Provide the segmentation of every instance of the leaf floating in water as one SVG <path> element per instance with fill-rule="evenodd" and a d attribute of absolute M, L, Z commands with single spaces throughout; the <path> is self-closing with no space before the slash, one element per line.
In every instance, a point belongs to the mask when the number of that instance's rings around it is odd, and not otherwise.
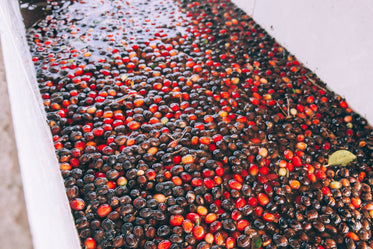
<path fill-rule="evenodd" d="M 125 82 L 128 77 L 128 75 L 126 74 L 122 74 L 121 77 L 122 82 Z"/>
<path fill-rule="evenodd" d="M 356 159 L 356 156 L 352 153 L 346 150 L 338 150 L 331 155 L 329 156 L 328 163 L 326 166 L 333 166 L 338 165 L 345 166 L 349 163 Z"/>
<path fill-rule="evenodd" d="M 262 244 L 262 240 L 260 235 L 256 235 L 258 236 L 254 236 L 252 239 L 251 249 L 257 249 L 261 248 Z"/>

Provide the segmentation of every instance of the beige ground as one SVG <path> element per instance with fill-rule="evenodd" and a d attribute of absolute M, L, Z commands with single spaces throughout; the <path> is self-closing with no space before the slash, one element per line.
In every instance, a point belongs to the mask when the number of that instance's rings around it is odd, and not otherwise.
<path fill-rule="evenodd" d="M 6 85 L 4 67 L 1 51 L 1 43 L 0 46 L 0 130 L 0 168 L 1 166 L 0 175 L 0 248 L 7 249 L 32 249 L 32 243 L 27 218 L 22 187 L 22 182 L 20 176 L 17 158 L 16 145 L 14 140 L 14 136 Z"/>

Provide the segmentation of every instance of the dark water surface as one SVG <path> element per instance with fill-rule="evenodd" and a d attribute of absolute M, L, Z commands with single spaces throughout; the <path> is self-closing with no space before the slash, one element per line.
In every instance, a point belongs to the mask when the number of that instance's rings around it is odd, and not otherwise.
<path fill-rule="evenodd" d="M 19 3 L 24 22 L 26 28 L 29 28 L 38 21 L 42 19 L 49 13 L 50 13 L 53 8 L 58 5 L 58 3 L 63 1 L 58 1 L 38 0 L 19 0 Z"/>

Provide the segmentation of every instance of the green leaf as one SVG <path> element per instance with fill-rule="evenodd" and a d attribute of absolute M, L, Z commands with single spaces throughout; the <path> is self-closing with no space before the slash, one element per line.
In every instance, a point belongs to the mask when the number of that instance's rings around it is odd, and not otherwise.
<path fill-rule="evenodd" d="M 257 235 L 252 238 L 251 249 L 257 249 L 261 248 L 262 244 L 262 240 L 260 235 Z"/>
<path fill-rule="evenodd" d="M 349 163 L 356 159 L 356 156 L 352 153 L 346 150 L 338 150 L 331 155 L 329 156 L 328 163 L 329 164 L 325 166 L 333 166 L 338 165 L 345 166 Z"/>

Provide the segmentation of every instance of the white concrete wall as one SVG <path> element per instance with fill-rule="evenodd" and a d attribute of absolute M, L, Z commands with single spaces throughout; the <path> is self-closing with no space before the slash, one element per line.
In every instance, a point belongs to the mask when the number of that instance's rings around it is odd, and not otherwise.
<path fill-rule="evenodd" d="M 0 211 L 0 236 L 1 248 L 13 248 L 32 249 L 32 243 L 26 211 L 22 182 L 17 156 L 17 150 L 15 140 L 7 87 L 5 73 L 4 63 L 1 50 L 1 41 L 0 44 L 0 104 L 1 108 L 0 115 L 0 148 L 1 168 L 2 174 L 0 174 Z"/>
<path fill-rule="evenodd" d="M 373 0 L 367 0 L 251 0 L 232 0 L 243 9 L 281 44 L 285 47 L 314 72 L 335 92 L 346 98 L 351 107 L 360 114 L 364 116 L 373 124 Z"/>
<path fill-rule="evenodd" d="M 0 39 L 10 103 L 12 117 L 18 153 L 18 157 L 31 235 L 34 249 L 81 249 L 80 242 L 69 205 L 63 181 L 54 149 L 51 134 L 47 124 L 44 110 L 36 81 L 35 74 L 25 37 L 25 32 L 17 1 L 13 0 L 0 1 Z M 24 247 L 18 245 L 8 246 L 0 240 L 0 248 L 31 248 L 30 244 L 24 243 Z M 0 205 L 2 212 L 5 208 L 12 209 L 12 198 L 7 206 Z M 0 182 L 5 185 L 12 179 L 10 175 L 8 181 Z M 26 238 L 27 234 L 21 234 L 20 237 Z M 12 212 L 3 212 L 12 216 Z M 13 228 L 8 231 L 17 231 Z M 1 198 L 6 195 L 1 193 Z M 0 98 L 6 98 L 2 94 Z M 10 147 L 9 143 L 4 145 Z M 8 173 L 7 169 L 3 173 Z"/>

